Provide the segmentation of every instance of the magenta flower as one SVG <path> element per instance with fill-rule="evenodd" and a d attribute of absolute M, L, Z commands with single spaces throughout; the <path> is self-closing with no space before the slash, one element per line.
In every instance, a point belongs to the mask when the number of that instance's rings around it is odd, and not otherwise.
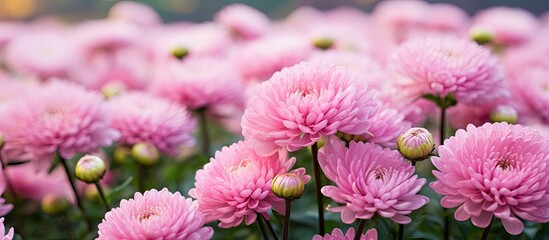
<path fill-rule="evenodd" d="M 331 137 L 319 153 L 319 163 L 327 178 L 336 183 L 336 186 L 329 185 L 322 188 L 322 193 L 342 206 L 329 207 L 328 211 L 341 213 L 341 218 L 344 223 L 351 224 L 357 219 L 370 219 L 376 214 L 382 217 L 389 218 L 400 224 L 407 224 L 412 221 L 407 215 L 423 206 L 429 202 L 429 198 L 417 194 L 425 183 L 426 179 L 419 179 L 414 173 L 414 168 L 409 161 L 405 161 L 398 151 L 383 148 L 373 143 L 364 143 L 350 142 L 348 150 L 337 137 Z"/>
<path fill-rule="evenodd" d="M 202 57 L 200 58 L 194 58 L 183 61 L 175 60 L 167 63 L 165 68 L 159 69 L 158 73 L 157 80 L 151 84 L 151 92 L 159 96 L 161 96 L 188 107 L 190 109 L 195 110 L 220 105 L 235 103 L 242 103 L 244 96 L 244 86 L 240 76 L 226 60 L 215 58 Z"/>
<path fill-rule="evenodd" d="M 258 85 L 256 96 L 251 100 L 252 104 L 245 112 L 242 120 L 243 134 L 247 140 L 254 143 L 254 148 L 259 155 L 270 155 L 283 148 L 291 152 L 306 146 L 311 146 L 323 136 L 328 136 L 340 132 L 353 135 L 359 135 L 367 132 L 370 126 L 370 119 L 377 110 L 379 103 L 374 97 L 374 92 L 367 88 L 366 82 L 359 76 L 342 67 L 338 67 L 322 62 L 304 62 L 276 73 L 270 80 Z"/>
<path fill-rule="evenodd" d="M 351 228 L 349 228 L 345 234 L 338 228 L 333 229 L 332 233 L 331 234 L 327 234 L 324 236 L 316 235 L 311 239 L 314 240 L 353 240 L 356 235 L 355 230 L 352 226 Z M 378 239 L 377 230 L 374 227 L 361 236 L 360 240 L 376 240 Z"/>
<path fill-rule="evenodd" d="M 441 201 L 441 205 L 446 208 L 458 207 L 454 215 L 457 220 L 464 221 L 470 218 L 475 226 L 483 228 L 487 227 L 491 221 L 492 217 L 500 218 L 506 231 L 514 235 L 520 234 L 525 227 L 519 218 L 538 223 L 544 223 L 549 222 L 549 166 L 547 162 L 549 158 L 549 140 L 540 135 L 537 131 L 518 125 L 510 125 L 506 123 L 487 123 L 480 127 L 468 126 L 466 130 L 458 130 L 455 136 L 445 140 L 444 145 L 438 148 L 440 157 L 433 157 L 432 162 L 438 170 L 432 172 L 438 180 L 429 185 L 438 193 L 444 195 Z"/>
<path fill-rule="evenodd" d="M 484 48 L 469 40 L 448 35 L 440 36 L 433 35 L 424 37 L 417 37 L 403 43 L 394 53 L 391 58 L 391 67 L 394 71 L 397 84 L 403 94 L 413 99 L 419 98 L 426 94 L 442 97 L 453 94 L 457 101 L 466 104 L 474 104 L 501 98 L 508 95 L 504 82 L 502 67 L 488 49 Z"/>
<path fill-rule="evenodd" d="M 4 218 L 0 218 L 0 239 L 3 240 L 12 240 L 14 236 L 14 229 L 12 228 L 6 233 L 4 222 Z"/>
<path fill-rule="evenodd" d="M 267 33 L 271 27 L 270 19 L 263 13 L 247 5 L 237 3 L 230 5 L 224 7 L 216 13 L 214 20 L 225 27 L 238 37 L 244 39 L 244 40 L 257 38 Z"/>
<path fill-rule="evenodd" d="M 147 191 L 143 194 L 136 192 L 134 198 L 129 200 L 122 200 L 119 207 L 113 209 L 105 214 L 103 221 L 98 225 L 99 235 L 98 240 L 105 239 L 157 240 L 164 239 L 180 239 L 184 240 L 199 239 L 209 240 L 213 235 L 213 229 L 210 227 L 204 227 L 204 217 L 198 208 L 198 203 L 189 198 L 185 198 L 179 192 L 171 193 L 165 188 L 160 191 L 154 189 Z"/>
<path fill-rule="evenodd" d="M 271 190 L 272 181 L 275 176 L 287 172 L 295 164 L 295 158 L 288 159 L 285 152 L 265 157 L 257 155 L 248 141 L 241 141 L 228 147 L 224 147 L 221 151 L 217 151 L 214 158 L 196 173 L 196 181 L 193 189 L 189 190 L 189 195 L 197 200 L 201 210 L 204 214 L 207 222 L 219 220 L 219 227 L 228 228 L 239 226 L 244 219 L 248 226 L 256 220 L 257 214 L 261 214 L 268 219 L 267 211 L 272 208 L 280 213 L 284 213 L 284 200 L 275 196 Z M 292 171 L 303 178 L 305 184 L 310 177 L 304 175 L 304 168 Z"/>
<path fill-rule="evenodd" d="M 121 133 L 119 143 L 125 145 L 132 145 L 142 142 L 146 142 L 153 145 L 162 152 L 173 156 L 180 152 L 180 148 L 186 146 L 192 146 L 194 143 L 193 133 L 195 129 L 195 122 L 185 108 L 177 104 L 161 98 L 138 92 L 132 92 L 116 97 L 108 102 L 113 118 L 111 126 L 116 129 Z"/>
<path fill-rule="evenodd" d="M 103 104 L 103 98 L 97 93 L 89 92 L 77 85 L 59 81 L 55 81 L 46 85 L 30 94 L 12 101 L 0 117 L 0 129 L 6 140 L 5 150 L 17 152 L 23 154 L 25 159 L 31 159 L 48 166 L 57 150 L 64 159 L 71 159 L 75 153 L 86 153 L 94 151 L 103 146 L 110 146 L 119 135 L 117 131 L 109 127 L 111 121 L 109 113 Z"/>

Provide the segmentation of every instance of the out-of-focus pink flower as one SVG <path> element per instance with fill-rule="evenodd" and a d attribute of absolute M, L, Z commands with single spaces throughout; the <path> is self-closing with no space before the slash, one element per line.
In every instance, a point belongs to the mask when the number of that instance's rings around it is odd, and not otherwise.
<path fill-rule="evenodd" d="M 4 218 L 0 218 L 0 236 L 1 240 L 12 240 L 14 236 L 14 229 L 12 228 L 11 227 L 7 234 L 5 231 L 6 231 L 4 223 Z"/>
<path fill-rule="evenodd" d="M 230 5 L 224 7 L 215 14 L 214 20 L 218 23 L 228 28 L 236 36 L 245 40 L 257 38 L 267 33 L 271 27 L 270 19 L 263 13 L 251 7 L 244 4 L 237 4 L 239 3 Z"/>
<path fill-rule="evenodd" d="M 493 42 L 500 45 L 509 46 L 521 45 L 531 40 L 535 35 L 539 28 L 539 24 L 535 15 L 525 10 L 518 8 L 513 8 L 500 6 L 498 7 L 494 7 L 480 11 L 473 17 L 473 26 L 477 27 L 481 27 L 490 31 L 494 34 Z"/>
<path fill-rule="evenodd" d="M 3 52 L 3 50 L 6 44 L 7 44 L 19 34 L 23 32 L 24 32 L 25 26 L 25 25 L 19 22 L 0 22 L 0 48 L 0 52 Z"/>
<path fill-rule="evenodd" d="M 44 80 L 53 77 L 66 77 L 69 70 L 81 61 L 78 51 L 78 48 L 68 29 L 37 29 L 37 27 L 27 29 L 26 31 L 17 35 L 6 47 L 5 60 L 12 69 L 21 74 L 35 76 Z"/>
<path fill-rule="evenodd" d="M 471 218 L 473 224 L 483 229 L 490 224 L 492 217 L 500 218 L 506 231 L 514 235 L 520 234 L 525 227 L 519 218 L 538 223 L 549 223 L 549 163 L 549 140 L 540 135 L 537 131 L 518 125 L 510 125 L 506 123 L 487 123 L 480 127 L 468 126 L 466 130 L 458 130 L 455 136 L 445 140 L 444 145 L 438 148 L 439 157 L 433 157 L 432 162 L 437 169 L 432 172 L 438 180 L 429 185 L 438 193 L 444 195 L 441 201 L 441 205 L 446 208 L 458 207 L 454 215 L 457 220 L 464 221 Z"/>
<path fill-rule="evenodd" d="M 116 50 L 136 43 L 137 39 L 140 39 L 142 31 L 134 24 L 126 21 L 116 20 L 90 20 L 83 22 L 76 26 L 74 33 L 77 42 L 81 48 L 81 54 L 85 54 L 92 53 L 96 51 L 106 50 L 109 51 Z"/>
<path fill-rule="evenodd" d="M 284 33 L 267 36 L 253 41 L 247 42 L 239 46 L 232 49 L 229 56 L 245 80 L 258 80 L 262 81 L 270 78 L 272 74 L 284 68 L 299 63 L 307 58 L 313 49 L 313 44 L 306 38 L 300 35 Z"/>
<path fill-rule="evenodd" d="M 332 233 L 324 235 L 325 236 L 316 235 L 311 239 L 314 240 L 353 240 L 356 235 L 355 230 L 352 226 L 351 228 L 349 228 L 345 234 L 338 228 L 333 229 Z M 376 240 L 378 239 L 377 230 L 374 228 L 370 229 L 369 229 L 366 233 L 361 236 L 360 240 Z"/>
<path fill-rule="evenodd" d="M 429 202 L 429 198 L 417 194 L 426 182 L 425 178 L 420 180 L 414 173 L 414 168 L 409 161 L 405 161 L 398 151 L 384 148 L 372 143 L 359 143 L 351 141 L 348 148 L 336 137 L 330 137 L 327 143 L 319 151 L 319 163 L 327 178 L 336 183 L 336 186 L 330 185 L 322 187 L 322 193 L 336 202 L 343 205 L 327 208 L 332 212 L 340 212 L 342 221 L 347 224 L 351 224 L 357 219 L 370 219 L 376 214 L 382 217 L 389 218 L 400 224 L 407 224 L 412 221 L 407 215 L 423 206 Z"/>
<path fill-rule="evenodd" d="M 516 74 L 509 78 L 510 88 L 514 98 L 518 107 L 519 117 L 522 118 L 521 122 L 541 122 L 547 124 L 549 123 L 549 77 L 549 68 L 540 66 L 536 66 L 532 67 L 528 67 L 521 70 L 516 70 Z"/>
<path fill-rule="evenodd" d="M 377 111 L 379 103 L 374 97 L 374 91 L 367 88 L 367 84 L 361 77 L 342 67 L 338 67 L 324 62 L 304 62 L 276 73 L 270 80 L 260 84 L 257 88 L 257 95 L 250 101 L 253 102 L 245 112 L 242 120 L 243 134 L 246 139 L 254 143 L 254 148 L 259 155 L 270 155 L 282 148 L 292 152 L 304 147 L 312 145 L 323 136 L 328 136 L 340 132 L 353 135 L 359 135 L 367 132 L 371 124 L 370 118 Z"/>
<path fill-rule="evenodd" d="M 461 34 L 466 32 L 469 26 L 469 15 L 462 9 L 452 4 L 446 3 L 436 3 L 434 4 L 430 4 L 428 10 L 429 14 L 425 15 L 425 30 L 431 32 L 452 33 Z"/>
<path fill-rule="evenodd" d="M 473 106 L 458 103 L 457 105 L 453 107 L 448 109 L 447 119 L 451 126 L 456 129 L 462 129 L 467 127 L 467 125 L 472 124 L 476 126 L 480 126 L 485 123 L 490 122 L 490 114 L 499 104 L 499 102 L 492 102 L 488 103 L 480 104 Z"/>
<path fill-rule="evenodd" d="M 6 204 L 6 200 L 5 199 L 0 197 L 0 216 L 4 216 L 5 215 L 13 209 L 13 205 L 11 204 Z M 6 191 L 7 183 L 6 176 L 4 176 L 4 169 L 0 169 L 2 171 L 0 174 L 0 195 L 4 193 Z"/>
<path fill-rule="evenodd" d="M 19 197 L 39 202 L 47 195 L 50 194 L 63 197 L 71 202 L 74 200 L 74 195 L 68 182 L 64 171 L 60 167 L 48 174 L 48 171 L 37 171 L 37 167 L 32 162 L 17 166 L 11 166 L 6 169 L 7 174 L 6 175 L 9 179 L 11 190 Z"/>
<path fill-rule="evenodd" d="M 219 220 L 219 227 L 228 228 L 238 226 L 244 220 L 247 225 L 251 224 L 257 219 L 257 214 L 261 214 L 268 219 L 267 211 L 272 208 L 280 213 L 284 213 L 284 200 L 277 197 L 271 191 L 272 180 L 276 175 L 288 172 L 295 162 L 295 158 L 288 159 L 286 152 L 277 153 L 266 157 L 258 156 L 251 145 L 255 142 L 241 141 L 216 152 L 215 157 L 201 169 L 197 171 L 194 188 L 189 191 L 189 195 L 197 200 L 201 210 L 204 214 L 207 222 Z M 301 168 L 292 172 L 302 177 L 305 183 L 310 178 L 305 175 L 305 169 Z"/>
<path fill-rule="evenodd" d="M 395 43 L 398 44 L 407 39 L 408 37 L 421 30 L 425 23 L 426 17 L 428 13 L 429 6 L 426 2 L 422 1 L 398 0 L 394 0 L 392 1 L 379 1 L 375 7 L 373 13 L 373 18 L 374 24 L 380 33 L 387 35 L 386 39 Z"/>
<path fill-rule="evenodd" d="M 142 142 L 146 142 L 152 144 L 160 151 L 169 155 L 176 155 L 179 151 L 181 147 L 194 145 L 193 132 L 196 124 L 184 107 L 164 99 L 137 92 L 132 92 L 112 98 L 108 103 L 112 114 L 112 121 L 111 126 L 121 133 L 119 143 L 124 144 L 131 145 Z"/>
<path fill-rule="evenodd" d="M 149 6 L 141 3 L 130 1 L 118 1 L 111 7 L 108 13 L 108 18 L 111 19 L 122 20 L 137 24 L 141 26 L 150 27 L 156 26 L 162 22 L 161 18 L 155 10 Z"/>
<path fill-rule="evenodd" d="M 56 152 L 66 159 L 72 158 L 75 153 L 86 153 L 97 150 L 100 146 L 109 146 L 119 135 L 117 131 L 110 128 L 110 115 L 104 105 L 102 97 L 98 93 L 89 92 L 77 85 L 59 81 L 53 81 L 25 96 L 17 99 L 4 108 L 0 118 L 0 129 L 6 140 L 5 150 L 15 152 L 24 159 L 32 159 L 44 167 L 44 171 L 49 166 Z"/>
<path fill-rule="evenodd" d="M 211 107 L 217 105 L 240 103 L 244 103 L 244 86 L 240 76 L 225 59 L 206 57 L 188 59 L 181 61 L 175 59 L 167 63 L 167 65 L 157 69 L 156 75 L 156 79 L 151 85 L 151 92 L 156 95 L 161 96 L 188 107 L 190 109 L 194 110 Z"/>
<path fill-rule="evenodd" d="M 395 109 L 385 106 L 381 106 L 378 111 L 374 114 L 370 120 L 371 121 L 371 125 L 367 133 L 362 134 L 366 141 L 378 144 L 384 147 L 395 147 L 398 136 L 403 133 L 413 125 L 409 122 L 403 119 L 406 117 Z"/>
<path fill-rule="evenodd" d="M 443 98 L 451 93 L 459 103 L 473 105 L 505 97 L 509 94 L 505 86 L 503 70 L 496 58 L 492 56 L 490 51 L 469 40 L 449 35 L 430 35 L 422 37 L 416 37 L 402 44 L 394 53 L 391 58 L 391 68 L 394 72 L 396 84 L 400 89 L 401 94 L 412 99 L 416 99 L 428 94 Z"/>
<path fill-rule="evenodd" d="M 210 239 L 213 235 L 213 229 L 210 227 L 204 227 L 205 220 L 203 215 L 200 211 L 197 202 L 189 198 L 184 197 L 178 192 L 172 193 L 165 188 L 159 192 L 155 189 L 147 191 L 143 194 L 136 192 L 134 198 L 129 200 L 122 200 L 119 207 L 113 209 L 105 214 L 103 221 L 98 226 L 98 239 L 141 239 L 145 240 L 162 239 L 181 239 L 185 240 L 198 239 L 205 240 Z"/>

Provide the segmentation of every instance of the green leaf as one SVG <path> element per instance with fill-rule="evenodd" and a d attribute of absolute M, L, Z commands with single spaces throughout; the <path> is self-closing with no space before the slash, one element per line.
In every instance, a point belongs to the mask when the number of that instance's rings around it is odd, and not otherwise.
<path fill-rule="evenodd" d="M 133 176 L 129 176 L 124 182 L 113 189 L 110 192 L 107 197 L 108 201 L 111 201 L 113 197 L 114 197 L 117 195 L 125 188 L 130 184 L 133 179 Z"/>
<path fill-rule="evenodd" d="M 49 174 L 54 171 L 56 167 L 60 164 L 60 159 L 57 153 L 54 157 L 52 163 L 49 169 L 48 170 L 48 174 Z"/>

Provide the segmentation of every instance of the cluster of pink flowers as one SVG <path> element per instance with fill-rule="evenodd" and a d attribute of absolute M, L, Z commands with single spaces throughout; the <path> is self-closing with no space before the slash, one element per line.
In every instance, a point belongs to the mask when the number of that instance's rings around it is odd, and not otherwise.
<path fill-rule="evenodd" d="M 524 232 L 524 222 L 549 223 L 549 77 L 549 22 L 520 9 L 500 7 L 483 10 L 472 16 L 454 5 L 419 1 L 379 1 L 371 13 L 344 7 L 323 11 L 308 7 L 298 8 L 283 20 L 272 20 L 264 13 L 243 4 L 226 5 L 216 13 L 211 22 L 197 23 L 186 22 L 164 23 L 154 9 L 136 2 L 122 1 L 113 5 L 106 18 L 70 24 L 54 21 L 0 24 L 0 159 L 5 167 L 0 173 L 0 193 L 7 191 L 21 198 L 38 202 L 52 194 L 76 205 L 84 185 L 72 186 L 61 169 L 49 169 L 56 158 L 69 160 L 84 154 L 102 155 L 106 159 L 128 157 L 127 148 L 144 143 L 158 156 L 173 158 L 195 150 L 196 136 L 207 142 L 206 119 L 242 140 L 222 148 L 196 173 L 193 187 L 185 194 L 153 190 L 135 194 L 133 199 L 121 201 L 119 207 L 109 210 L 98 227 L 99 239 L 211 239 L 214 228 L 203 225 L 215 222 L 222 229 L 268 220 L 273 211 L 284 215 L 287 202 L 273 193 L 271 184 L 277 175 L 289 173 L 297 175 L 306 184 L 310 179 L 303 168 L 293 169 L 301 150 L 310 148 L 315 162 L 329 181 L 317 189 L 331 201 L 326 211 L 338 213 L 344 225 L 379 217 L 404 225 L 412 222 L 411 213 L 425 206 L 438 203 L 419 193 L 427 185 L 443 196 L 439 204 L 446 208 L 457 208 L 453 218 L 460 221 L 470 220 L 476 227 L 487 228 L 495 217 L 501 220 L 506 231 L 515 235 Z M 455 134 L 436 149 L 432 162 L 436 180 L 430 183 L 416 174 L 415 162 L 408 161 L 397 150 L 397 139 L 412 127 L 437 127 L 439 112 L 448 122 Z M 314 240 L 377 239 L 377 229 L 356 233 L 355 228 L 345 226 L 346 234 L 338 227 L 330 234 L 313 236 Z M 426 129 L 411 148 L 423 146 L 426 160 L 435 143 Z M 6 215 L 14 206 L 0 198 L 0 216 Z M 14 234 L 13 228 L 6 234 L 0 218 L 0 236 L 10 240 Z M 109 182 L 117 178 L 110 176 L 102 181 Z"/>

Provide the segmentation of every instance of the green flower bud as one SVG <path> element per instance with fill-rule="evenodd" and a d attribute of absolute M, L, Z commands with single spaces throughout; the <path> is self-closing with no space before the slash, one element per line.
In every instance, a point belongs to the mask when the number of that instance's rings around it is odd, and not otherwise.
<path fill-rule="evenodd" d="M 506 122 L 510 124 L 514 124 L 517 122 L 518 118 L 518 114 L 516 110 L 512 107 L 507 105 L 500 105 L 493 109 L 490 115 L 490 118 L 491 122 Z"/>
<path fill-rule="evenodd" d="M 316 38 L 313 40 L 313 44 L 314 44 L 316 48 L 323 50 L 325 50 L 329 49 L 333 46 L 334 42 L 333 39 L 326 37 L 318 37 L 320 38 Z"/>
<path fill-rule="evenodd" d="M 151 166 L 155 164 L 159 161 L 160 157 L 158 156 L 160 155 L 158 149 L 153 145 L 148 143 L 142 142 L 134 145 L 133 146 L 131 150 L 131 156 L 139 163 L 146 166 Z"/>
<path fill-rule="evenodd" d="M 469 33 L 472 39 L 480 45 L 490 44 L 493 40 L 494 35 L 493 34 L 489 29 L 479 26 L 475 26 L 470 29 Z"/>
<path fill-rule="evenodd" d="M 181 47 L 177 47 L 172 50 L 172 56 L 180 60 L 181 60 L 186 57 L 189 53 L 189 50 L 187 48 Z"/>
<path fill-rule="evenodd" d="M 403 134 L 398 137 L 397 142 L 398 149 L 401 154 L 406 158 L 412 161 L 418 161 L 423 160 L 429 157 L 435 146 L 432 135 L 429 131 L 424 128 L 411 128 Z"/>
<path fill-rule="evenodd" d="M 94 183 L 98 181 L 103 177 L 106 172 L 106 167 L 104 161 L 100 157 L 92 155 L 84 155 L 77 163 L 75 169 L 75 174 L 78 179 L 84 182 L 89 183 Z"/>
<path fill-rule="evenodd" d="M 64 197 L 51 193 L 48 194 L 42 198 L 41 203 L 41 207 L 44 212 L 51 215 L 60 215 L 67 211 L 69 207 L 69 202 Z"/>
<path fill-rule="evenodd" d="M 130 149 L 126 147 L 122 146 L 117 146 L 114 151 L 113 153 L 113 157 L 116 162 L 122 164 L 123 164 L 130 155 Z"/>
<path fill-rule="evenodd" d="M 300 198 L 303 195 L 305 184 L 301 177 L 296 174 L 292 173 L 286 173 L 284 174 L 278 175 L 273 179 L 272 184 L 272 191 L 277 197 L 292 200 Z"/>
<path fill-rule="evenodd" d="M 105 99 L 108 99 L 121 94 L 122 92 L 126 91 L 126 87 L 121 83 L 117 81 L 112 81 L 102 86 L 101 91 L 102 94 Z"/>
<path fill-rule="evenodd" d="M 4 142 L 4 138 L 2 134 L 0 132 L 0 148 L 3 147 L 5 140 Z"/>

